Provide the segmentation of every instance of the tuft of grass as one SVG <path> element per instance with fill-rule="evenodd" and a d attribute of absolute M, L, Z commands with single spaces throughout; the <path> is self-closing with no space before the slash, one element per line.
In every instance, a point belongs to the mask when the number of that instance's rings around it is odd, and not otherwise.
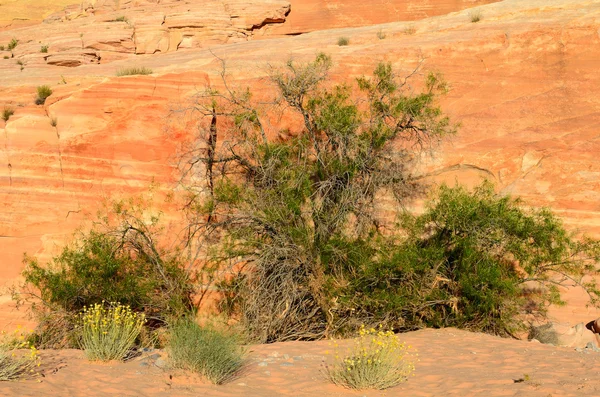
<path fill-rule="evenodd" d="M 42 363 L 38 351 L 32 344 L 26 340 L 26 336 L 18 330 L 9 335 L 3 333 L 0 343 L 0 381 L 6 381 L 18 379 L 33 374 L 36 368 Z M 26 353 L 22 351 L 26 349 Z"/>
<path fill-rule="evenodd" d="M 89 308 L 84 308 L 80 316 L 81 333 L 80 346 L 84 351 L 87 358 L 92 361 L 99 361 L 122 360 L 126 359 L 143 327 L 146 320 L 144 313 L 134 313 L 129 306 L 112 303 L 107 308 L 102 304 L 95 304 Z"/>
<path fill-rule="evenodd" d="M 23 66 L 24 64 L 22 60 L 17 60 L 16 63 L 18 65 Z"/>
<path fill-rule="evenodd" d="M 382 40 L 386 38 L 387 36 L 383 30 L 379 30 L 377 33 L 377 38 L 380 40 Z"/>
<path fill-rule="evenodd" d="M 4 45 L 0 45 L 0 51 L 4 51 L 5 50 L 5 46 Z"/>
<path fill-rule="evenodd" d="M 168 347 L 170 360 L 174 367 L 193 371 L 203 376 L 215 384 L 222 384 L 235 378 L 244 365 L 244 352 L 238 343 L 237 338 L 233 335 L 220 331 L 213 327 L 202 327 L 189 318 L 177 322 L 171 327 Z"/>
<path fill-rule="evenodd" d="M 43 53 L 48 53 L 48 45 L 42 45 L 40 49 L 40 52 Z"/>
<path fill-rule="evenodd" d="M 338 46 L 348 46 L 350 41 L 348 37 L 339 37 L 337 42 Z"/>
<path fill-rule="evenodd" d="M 6 123 L 14 113 L 14 111 L 12 108 L 8 107 L 5 106 L 2 112 L 2 118 Z"/>
<path fill-rule="evenodd" d="M 6 59 L 10 59 L 11 58 L 7 55 L 6 55 L 2 58 Z"/>
<path fill-rule="evenodd" d="M 480 10 L 474 10 L 469 13 L 469 16 L 470 20 L 472 23 L 476 23 L 480 21 L 483 17 L 483 16 Z"/>
<path fill-rule="evenodd" d="M 403 33 L 406 35 L 412 35 L 416 33 L 416 29 L 414 25 L 409 25 L 403 29 Z"/>
<path fill-rule="evenodd" d="M 128 22 L 128 18 L 125 16 L 120 16 L 116 18 L 115 17 L 114 22 Z"/>
<path fill-rule="evenodd" d="M 145 67 L 131 67 L 129 68 L 123 68 L 118 70 L 116 74 L 116 76 L 120 77 L 122 76 L 139 75 L 148 75 L 153 73 L 153 70 L 149 68 Z"/>
<path fill-rule="evenodd" d="M 353 389 L 374 389 L 383 390 L 397 385 L 407 380 L 415 368 L 409 346 L 399 342 L 395 334 L 391 331 L 384 331 L 381 326 L 377 329 L 373 328 L 368 329 L 362 326 L 359 332 L 359 336 L 352 347 L 344 354 L 336 351 L 332 365 L 325 368 L 325 374 L 332 383 Z M 334 342 L 335 349 L 338 345 Z"/>
<path fill-rule="evenodd" d="M 36 106 L 37 105 L 43 105 L 48 97 L 53 93 L 52 89 L 47 85 L 37 86 L 37 97 L 35 101 Z"/>
<path fill-rule="evenodd" d="M 56 127 L 58 123 L 57 117 L 53 117 L 50 119 L 50 123 L 52 127 Z"/>
<path fill-rule="evenodd" d="M 18 45 L 18 40 L 14 38 L 12 38 L 7 47 L 8 50 L 11 51 Z"/>

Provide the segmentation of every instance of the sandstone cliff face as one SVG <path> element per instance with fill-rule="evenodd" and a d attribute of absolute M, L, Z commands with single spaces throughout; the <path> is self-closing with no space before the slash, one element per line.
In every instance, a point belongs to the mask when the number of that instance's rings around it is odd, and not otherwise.
<path fill-rule="evenodd" d="M 221 62 L 216 57 L 225 60 L 232 84 L 248 85 L 265 95 L 266 62 L 277 65 L 291 58 L 308 62 L 319 50 L 331 54 L 336 64 L 332 78 L 339 80 L 369 73 L 378 60 L 390 61 L 402 73 L 408 73 L 423 58 L 423 70 L 441 71 L 453 87 L 442 106 L 461 126 L 458 136 L 443 145 L 423 166 L 423 172 L 434 172 L 438 180 L 474 183 L 484 176 L 495 181 L 501 190 L 521 196 L 529 206 L 550 206 L 559 213 L 571 229 L 600 236 L 600 164 L 596 159 L 599 149 L 600 104 L 597 98 L 600 87 L 597 70 L 600 47 L 600 4 L 581 0 L 512 0 L 481 6 L 482 21 L 472 24 L 464 2 L 446 3 L 449 14 L 416 21 L 318 31 L 293 37 L 270 37 L 312 29 L 285 28 L 294 15 L 295 3 L 277 0 L 244 3 L 240 1 L 202 2 L 203 6 L 174 1 L 121 1 L 119 10 L 110 9 L 114 2 L 101 2 L 55 14 L 45 24 L 0 32 L 0 46 L 14 37 L 21 40 L 13 52 L 0 52 L 0 111 L 6 104 L 16 111 L 6 124 L 0 120 L 0 250 L 2 257 L 0 284 L 17 278 L 23 251 L 47 257 L 56 251 L 88 213 L 93 213 L 102 196 L 123 196 L 146 190 L 155 181 L 166 191 L 172 190 L 176 175 L 173 165 L 178 145 L 190 132 L 179 128 L 169 129 L 169 110 L 184 106 L 188 97 L 208 83 L 218 85 Z M 585 296 L 575 294 L 560 314 L 573 324 L 599 315 L 584 308 Z M 117 68 L 142 65 L 154 69 L 151 76 L 114 77 Z M 34 106 L 35 86 L 49 83 L 55 91 L 44 106 Z M 356 23 L 387 22 L 357 6 Z M 339 36 L 348 36 L 351 45 L 339 47 L 336 43 Z M 40 53 L 41 44 L 49 44 L 49 53 Z M 292 120 L 283 120 L 287 127 L 295 127 Z M 124 15 L 128 21 L 114 21 Z M 311 2 L 300 3 L 308 9 Z"/>

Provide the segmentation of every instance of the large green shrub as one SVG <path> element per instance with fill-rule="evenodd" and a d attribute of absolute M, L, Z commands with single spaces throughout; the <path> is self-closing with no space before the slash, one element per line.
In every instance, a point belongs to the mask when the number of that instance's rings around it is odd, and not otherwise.
<path fill-rule="evenodd" d="M 347 310 L 352 310 L 355 316 L 380 319 L 396 329 L 408 330 L 426 327 L 457 327 L 504 335 L 509 335 L 526 326 L 527 315 L 544 315 L 549 303 L 561 303 L 557 286 L 566 282 L 578 284 L 591 294 L 592 303 L 598 303 L 598 291 L 595 284 L 582 282 L 583 276 L 594 272 L 600 251 L 598 242 L 589 239 L 577 240 L 565 230 L 559 219 L 546 209 L 541 210 L 525 209 L 520 201 L 495 193 L 492 184 L 484 183 L 471 192 L 461 187 L 441 187 L 423 215 L 418 216 L 404 215 L 401 227 L 407 236 L 386 239 L 386 243 L 377 246 L 370 260 L 357 261 L 350 271 L 347 287 L 338 290 Z"/>

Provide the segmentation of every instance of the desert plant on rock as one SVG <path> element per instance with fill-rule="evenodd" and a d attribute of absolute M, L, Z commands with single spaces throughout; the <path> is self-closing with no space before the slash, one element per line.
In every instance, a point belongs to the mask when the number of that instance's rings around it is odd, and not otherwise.
<path fill-rule="evenodd" d="M 337 42 L 338 46 L 348 46 L 350 41 L 348 37 L 340 37 Z"/>
<path fill-rule="evenodd" d="M 469 13 L 469 17 L 471 22 L 474 23 L 480 22 L 483 16 L 482 12 L 479 10 L 474 10 Z"/>
<path fill-rule="evenodd" d="M 43 85 L 37 87 L 37 96 L 35 102 L 36 105 L 43 105 L 48 97 L 52 95 L 53 92 L 49 85 Z"/>
<path fill-rule="evenodd" d="M 193 371 L 205 377 L 215 384 L 222 384 L 234 378 L 242 368 L 244 363 L 244 353 L 235 336 L 210 326 L 202 327 L 190 319 L 182 319 L 172 325 L 169 332 L 168 350 L 170 359 L 174 367 Z"/>
<path fill-rule="evenodd" d="M 359 336 L 354 340 L 354 344 L 345 351 L 340 348 L 337 341 L 334 341 L 333 361 L 325 366 L 325 373 L 329 380 L 335 384 L 354 389 L 386 389 L 397 385 L 407 380 L 414 370 L 417 353 L 410 351 L 411 347 L 401 343 L 392 331 L 385 331 L 382 327 L 374 328 L 366 328 L 362 326 L 359 331 Z"/>
<path fill-rule="evenodd" d="M 10 51 L 11 51 L 16 48 L 18 44 L 18 40 L 16 38 L 12 38 L 7 47 L 7 50 Z"/>
<path fill-rule="evenodd" d="M 128 68 L 123 68 L 119 69 L 116 73 L 116 76 L 121 77 L 121 76 L 140 75 L 149 75 L 153 73 L 153 70 L 149 68 L 145 67 L 130 67 Z"/>
<path fill-rule="evenodd" d="M 115 303 L 106 304 L 102 302 L 84 308 L 81 314 L 79 323 L 81 332 L 79 344 L 89 361 L 97 361 L 124 360 L 130 352 L 146 321 L 144 313 L 134 313 L 130 307 Z"/>
<path fill-rule="evenodd" d="M 3 119 L 6 123 L 9 120 L 12 115 L 14 115 L 14 110 L 10 107 L 4 107 L 3 111 L 2 112 L 2 121 Z"/>
<path fill-rule="evenodd" d="M 43 53 L 47 53 L 48 51 L 48 45 L 42 45 L 40 49 L 40 52 Z"/>

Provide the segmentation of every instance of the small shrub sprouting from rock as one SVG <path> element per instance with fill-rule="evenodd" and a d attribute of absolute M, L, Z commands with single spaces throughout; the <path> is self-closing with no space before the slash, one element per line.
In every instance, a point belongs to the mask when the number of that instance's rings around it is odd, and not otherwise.
<path fill-rule="evenodd" d="M 480 21 L 483 17 L 483 15 L 481 11 L 479 10 L 474 10 L 476 11 L 471 11 L 469 14 L 470 21 L 473 23 L 476 23 Z"/>
<path fill-rule="evenodd" d="M 57 117 L 51 117 L 50 121 L 50 125 L 53 127 L 57 127 L 58 121 Z"/>
<path fill-rule="evenodd" d="M 37 96 L 35 102 L 36 105 L 43 105 L 48 97 L 52 95 L 53 92 L 49 85 L 43 85 L 37 87 Z"/>
<path fill-rule="evenodd" d="M 392 387 L 406 381 L 414 371 L 417 354 L 410 351 L 411 347 L 401 343 L 392 331 L 384 331 L 382 327 L 366 329 L 363 325 L 360 329 L 358 338 L 354 340 L 354 344 L 346 352 L 340 349 L 338 343 L 334 340 L 333 362 L 325 366 L 325 372 L 330 381 L 338 385 L 353 389 L 376 389 L 380 390 Z"/>
<path fill-rule="evenodd" d="M 169 356 L 174 367 L 193 371 L 205 377 L 215 384 L 222 384 L 234 378 L 242 369 L 244 362 L 244 353 L 235 336 L 210 326 L 202 327 L 190 319 L 183 319 L 174 323 L 170 329 L 168 346 Z"/>
<path fill-rule="evenodd" d="M 149 68 L 145 67 L 133 67 L 129 68 L 123 68 L 118 70 L 116 74 L 119 77 L 123 76 L 138 75 L 149 75 L 153 73 L 153 70 Z"/>
<path fill-rule="evenodd" d="M 40 52 L 43 53 L 48 53 L 48 45 L 42 45 L 40 49 Z"/>
<path fill-rule="evenodd" d="M 128 22 L 128 18 L 125 16 L 120 16 L 116 18 L 113 20 L 116 22 Z"/>
<path fill-rule="evenodd" d="M 10 107 L 4 107 L 3 111 L 2 112 L 2 121 L 3 119 L 6 123 L 14 113 L 14 109 L 13 109 Z"/>
<path fill-rule="evenodd" d="M 382 30 L 379 30 L 377 33 L 377 38 L 380 40 L 382 40 L 386 38 L 387 37 L 386 33 Z"/>
<path fill-rule="evenodd" d="M 80 340 L 79 344 L 89 361 L 99 361 L 122 360 L 126 359 L 137 339 L 146 321 L 144 313 L 133 313 L 130 307 L 115 303 L 105 306 L 103 301 L 89 307 L 84 307 L 80 317 L 79 325 L 81 330 Z"/>
<path fill-rule="evenodd" d="M 4 45 L 0 45 L 0 51 L 4 51 L 5 50 L 5 46 Z"/>
<path fill-rule="evenodd" d="M 12 38 L 7 47 L 8 50 L 11 51 L 16 48 L 18 44 L 18 40 L 14 38 Z"/>
<path fill-rule="evenodd" d="M 340 37 L 337 42 L 338 46 L 348 46 L 350 41 L 348 37 Z"/>

